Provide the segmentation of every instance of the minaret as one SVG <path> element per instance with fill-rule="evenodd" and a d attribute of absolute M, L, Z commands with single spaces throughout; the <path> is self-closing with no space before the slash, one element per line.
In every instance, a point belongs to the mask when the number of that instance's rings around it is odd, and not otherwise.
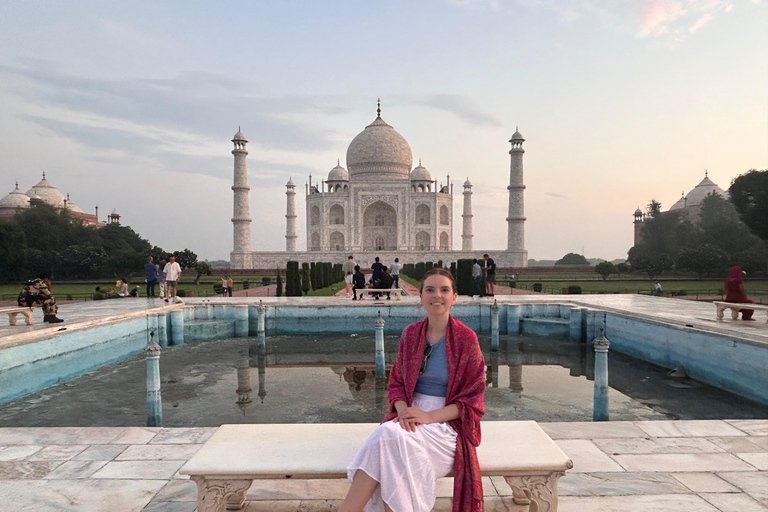
<path fill-rule="evenodd" d="M 463 185 L 463 194 L 464 198 L 463 207 L 463 212 L 462 216 L 463 220 L 462 247 L 462 251 L 473 251 L 472 209 L 471 200 L 472 193 L 471 188 L 472 186 L 468 178 Z"/>
<path fill-rule="evenodd" d="M 512 146 L 509 152 L 511 156 L 509 191 L 509 205 L 507 221 L 508 225 L 508 242 L 507 251 L 517 253 L 513 259 L 513 266 L 527 266 L 527 252 L 524 245 L 524 223 L 526 219 L 524 215 L 524 192 L 525 188 L 523 176 L 523 156 L 524 152 L 523 145 L 524 139 L 517 129 L 510 140 Z"/>
<path fill-rule="evenodd" d="M 239 129 L 232 141 L 234 145 L 232 152 L 234 156 L 234 182 L 232 189 L 234 193 L 233 212 L 233 250 L 230 256 L 230 264 L 232 269 L 248 269 L 252 268 L 250 232 L 250 226 L 251 220 L 249 212 L 249 189 L 247 177 L 246 157 L 249 153 L 246 149 L 247 140 Z"/>
<path fill-rule="evenodd" d="M 296 242 L 297 238 L 296 229 L 295 196 L 296 195 L 294 182 L 290 178 L 286 185 L 287 206 L 286 211 L 286 252 L 296 252 Z"/>

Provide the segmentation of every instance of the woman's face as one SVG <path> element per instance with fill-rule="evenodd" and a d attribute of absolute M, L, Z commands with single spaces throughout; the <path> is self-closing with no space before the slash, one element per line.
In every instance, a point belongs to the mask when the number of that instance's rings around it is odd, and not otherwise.
<path fill-rule="evenodd" d="M 421 304 L 428 314 L 441 316 L 449 313 L 450 309 L 457 299 L 457 295 L 453 290 L 451 282 L 449 278 L 441 275 L 431 275 L 424 281 L 421 296 Z"/>

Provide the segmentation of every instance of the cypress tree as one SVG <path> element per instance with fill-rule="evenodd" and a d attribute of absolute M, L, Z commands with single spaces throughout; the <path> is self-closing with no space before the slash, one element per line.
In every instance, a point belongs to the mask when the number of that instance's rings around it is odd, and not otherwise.
<path fill-rule="evenodd" d="M 474 295 L 474 281 L 472 275 L 473 259 L 459 259 L 456 266 L 456 277 L 458 293 L 461 295 Z"/>
<path fill-rule="evenodd" d="M 311 282 L 310 266 L 308 262 L 302 263 L 301 276 L 301 289 L 304 293 L 306 296 L 311 287 Z"/>
<path fill-rule="evenodd" d="M 316 264 L 315 262 L 311 262 L 310 265 L 310 276 L 311 288 L 314 292 L 318 287 L 317 279 Z"/>
<path fill-rule="evenodd" d="M 276 296 L 281 298 L 282 294 L 282 290 L 283 284 L 279 268 L 277 271 L 276 284 Z"/>

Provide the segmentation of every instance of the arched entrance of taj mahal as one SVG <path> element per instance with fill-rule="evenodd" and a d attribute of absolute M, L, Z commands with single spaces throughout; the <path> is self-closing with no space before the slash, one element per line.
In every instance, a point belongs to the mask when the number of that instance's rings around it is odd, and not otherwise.
<path fill-rule="evenodd" d="M 365 210 L 363 216 L 363 246 L 364 250 L 380 251 L 383 250 L 397 250 L 397 231 L 398 227 L 397 218 L 397 213 L 394 207 L 382 201 L 378 201 L 369 205 Z"/>

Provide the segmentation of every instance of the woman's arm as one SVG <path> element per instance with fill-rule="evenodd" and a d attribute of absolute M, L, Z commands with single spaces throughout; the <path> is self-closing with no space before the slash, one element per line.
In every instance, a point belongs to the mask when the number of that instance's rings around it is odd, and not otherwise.
<path fill-rule="evenodd" d="M 408 407 L 404 401 L 399 401 L 394 403 L 398 413 L 398 420 L 403 428 L 409 431 L 415 431 L 415 426 L 419 425 L 446 422 L 459 418 L 460 414 L 458 406 L 454 404 L 449 405 L 439 409 L 428 412 L 422 410 L 417 407 Z"/>

